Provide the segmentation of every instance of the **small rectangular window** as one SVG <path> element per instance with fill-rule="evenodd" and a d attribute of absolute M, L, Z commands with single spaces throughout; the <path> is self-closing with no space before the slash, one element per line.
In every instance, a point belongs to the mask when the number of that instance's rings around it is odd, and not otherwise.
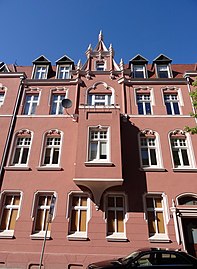
<path fill-rule="evenodd" d="M 145 74 L 145 66 L 143 65 L 134 65 L 133 68 L 133 74 L 134 78 L 145 78 L 146 77 Z"/>
<path fill-rule="evenodd" d="M 111 94 L 89 94 L 88 97 L 88 105 L 97 106 L 110 106 L 111 104 Z"/>
<path fill-rule="evenodd" d="M 151 97 L 149 93 L 147 94 L 138 94 L 136 95 L 138 110 L 138 114 L 143 115 L 150 115 L 152 114 L 151 103 Z"/>
<path fill-rule="evenodd" d="M 0 92 L 0 107 L 3 105 L 5 96 L 5 92 Z"/>
<path fill-rule="evenodd" d="M 105 71 L 105 63 L 103 62 L 96 62 L 96 70 L 99 71 Z"/>
<path fill-rule="evenodd" d="M 179 115 L 180 113 L 179 103 L 178 94 L 174 93 L 176 94 L 168 94 L 164 93 L 164 100 L 166 108 L 167 114 L 170 115 Z"/>
<path fill-rule="evenodd" d="M 71 75 L 70 70 L 71 72 L 72 66 L 70 65 L 60 65 L 58 69 L 58 79 L 70 79 Z"/>
<path fill-rule="evenodd" d="M 65 94 L 52 94 L 51 107 L 51 109 L 50 114 L 55 115 L 59 115 L 63 114 L 63 110 L 62 101 L 65 97 Z"/>
<path fill-rule="evenodd" d="M 189 154 L 189 150 L 187 144 L 187 142 L 185 138 L 171 138 L 171 146 L 173 159 L 174 165 L 175 168 L 188 167 L 190 166 Z"/>
<path fill-rule="evenodd" d="M 59 165 L 60 153 L 61 142 L 61 138 L 60 136 L 58 137 L 46 137 L 44 151 L 43 165 L 46 166 L 57 166 Z"/>
<path fill-rule="evenodd" d="M 12 165 L 17 166 L 26 166 L 28 162 L 29 155 L 31 143 L 31 136 L 26 137 L 24 136 L 19 136 L 15 138 L 17 139 L 16 140 L 14 148 L 14 152 L 13 156 Z"/>
<path fill-rule="evenodd" d="M 154 137 L 151 138 L 142 136 L 140 138 L 141 160 L 143 168 L 144 167 L 160 167 L 161 165 L 159 161 L 158 151 L 157 146 L 156 138 Z"/>
<path fill-rule="evenodd" d="M 161 78 L 170 78 L 171 76 L 170 75 L 169 66 L 167 65 L 157 65 L 157 69 L 158 77 Z"/>

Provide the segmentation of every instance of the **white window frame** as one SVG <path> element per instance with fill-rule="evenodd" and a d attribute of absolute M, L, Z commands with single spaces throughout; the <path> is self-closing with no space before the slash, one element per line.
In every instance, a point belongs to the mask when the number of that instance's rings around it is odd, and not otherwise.
<path fill-rule="evenodd" d="M 77 192 L 73 191 L 68 194 L 68 202 L 67 213 L 67 217 L 69 220 L 69 232 L 67 236 L 68 240 L 87 240 L 88 238 L 88 224 L 90 220 L 91 216 L 91 207 L 89 194 L 85 192 Z M 78 220 L 77 231 L 72 231 L 71 228 L 71 223 L 72 211 L 73 209 L 77 211 L 78 216 Z M 79 231 L 80 219 L 80 212 L 83 210 L 87 211 L 86 212 L 86 231 Z M 80 200 L 82 196 L 87 198 L 87 205 L 85 206 L 80 205 L 76 206 L 73 207 L 72 204 L 73 197 L 78 197 Z"/>
<path fill-rule="evenodd" d="M 146 69 L 145 65 L 137 65 L 133 64 L 133 77 L 136 78 L 140 78 L 138 79 L 142 78 L 146 78 Z M 143 72 L 143 77 L 138 77 L 136 76 L 136 72 L 138 72 L 137 68 L 138 69 L 141 69 L 138 71 Z"/>
<path fill-rule="evenodd" d="M 163 166 L 160 143 L 159 138 L 159 136 L 155 131 L 153 136 L 146 135 L 142 137 L 141 135 L 145 134 L 143 133 L 145 132 L 140 132 L 139 135 L 139 146 L 140 150 L 139 151 L 140 155 L 140 159 L 141 167 L 144 171 L 145 170 L 163 169 Z M 149 164 L 145 165 L 142 160 L 142 155 L 141 150 L 144 149 L 142 148 L 147 149 L 148 153 L 148 158 Z M 155 154 L 157 163 L 156 165 L 152 164 L 151 163 L 151 152 L 150 154 L 151 149 L 153 149 L 155 150 Z M 154 139 L 154 144 L 156 145 L 149 145 L 149 139 Z M 142 139 L 146 139 L 147 145 L 142 145 L 141 142 Z M 144 130 L 148 132 L 153 132 L 150 130 Z"/>
<path fill-rule="evenodd" d="M 13 152 L 11 161 L 11 165 L 17 167 L 27 167 L 29 160 L 31 148 L 32 142 L 32 133 L 30 132 L 26 135 L 20 135 L 20 133 L 18 132 L 15 137 L 13 148 Z M 26 149 L 28 148 L 27 158 L 26 163 L 21 163 L 25 148 Z M 17 148 L 18 149 L 20 149 L 19 156 L 19 158 L 18 163 L 14 163 L 14 160 Z M 21 141 L 23 142 L 18 145 L 19 140 L 23 140 Z M 28 139 L 28 141 L 25 140 Z M 29 142 L 28 143 L 28 144 L 25 143 Z M 30 142 L 29 140 L 30 138 Z"/>
<path fill-rule="evenodd" d="M 4 209 L 9 209 L 9 217 L 6 227 L 9 224 L 11 215 L 12 209 L 18 209 L 17 214 L 15 222 L 15 225 L 20 215 L 20 211 L 22 200 L 22 192 L 20 191 L 3 191 L 1 194 L 1 208 L 0 223 L 1 225 Z M 16 196 L 20 196 L 19 204 L 17 205 L 5 205 L 5 201 L 7 196 L 13 196 L 12 199 L 12 204 L 13 202 L 13 197 Z M 14 236 L 14 230 L 7 229 L 0 231 L 0 238 L 13 238 Z"/>
<path fill-rule="evenodd" d="M 25 97 L 24 95 L 24 100 L 23 115 L 29 116 L 30 115 L 36 115 L 33 113 L 32 112 L 35 104 L 35 112 L 36 114 L 36 109 L 39 103 L 39 99 L 40 95 L 39 92 L 37 93 L 26 92 Z M 27 113 L 25 113 L 26 104 L 29 103 L 29 108 Z M 27 102 L 27 97 L 30 96 L 31 96 L 30 100 L 28 101 Z M 34 100 L 35 95 L 36 96 L 38 96 L 38 99 L 36 100 Z"/>
<path fill-rule="evenodd" d="M 153 108 L 152 110 L 152 97 L 151 92 L 143 93 L 139 93 L 141 92 L 136 91 L 136 104 L 138 108 L 138 103 L 142 103 L 143 109 L 143 114 L 139 114 L 139 110 L 138 113 L 138 115 L 150 115 L 154 114 L 152 112 Z M 146 103 L 149 103 L 150 104 L 151 112 L 152 113 L 147 113 L 146 108 Z M 137 99 L 138 96 L 142 96 L 142 100 L 138 101 L 138 97 Z M 149 100 L 144 97 L 149 96 Z"/>
<path fill-rule="evenodd" d="M 5 99 L 5 91 L 0 91 L 0 108 L 3 104 Z"/>
<path fill-rule="evenodd" d="M 62 64 L 58 65 L 56 78 L 61 79 L 70 79 L 71 77 L 71 75 L 72 65 L 68 64 L 63 64 L 61 65 Z M 64 68 L 63 69 L 63 70 L 60 69 Z M 62 73 L 62 78 L 61 76 Z"/>
<path fill-rule="evenodd" d="M 93 126 L 88 128 L 88 147 L 87 162 L 90 163 L 109 163 L 110 161 L 110 127 L 102 126 Z M 106 159 L 104 159 L 100 158 L 101 149 L 100 148 L 102 142 L 106 142 Z M 97 144 L 97 149 L 96 156 L 93 160 L 91 157 L 91 142 Z M 91 139 L 91 133 L 94 132 L 98 132 L 99 136 L 98 139 L 94 138 Z M 101 132 L 106 132 L 106 135 L 107 137 L 103 139 L 101 138 L 100 137 Z"/>
<path fill-rule="evenodd" d="M 115 193 L 106 193 L 104 196 L 104 201 L 105 201 L 104 205 L 105 212 L 104 216 L 106 224 L 106 237 L 107 241 L 127 241 L 126 232 L 126 223 L 128 219 L 127 212 L 127 196 L 123 193 L 113 192 Z M 110 210 L 115 212 L 115 232 L 114 232 L 111 234 L 109 234 L 108 229 L 108 211 Z M 117 232 L 117 211 L 122 211 L 124 216 L 123 224 L 124 226 L 124 232 Z M 116 205 L 113 207 L 108 207 L 108 199 L 109 197 L 113 197 L 115 200 L 116 203 L 116 198 L 121 197 L 123 200 L 123 206 L 121 207 L 117 207 Z"/>
<path fill-rule="evenodd" d="M 170 93 L 166 92 L 165 91 L 163 95 L 164 99 L 164 103 L 166 107 L 166 103 L 169 103 L 170 105 L 170 106 L 172 113 L 167 115 L 181 115 L 181 110 L 179 97 L 178 92 Z M 179 114 L 176 114 L 175 111 L 174 107 L 174 103 L 177 103 L 178 104 Z M 166 100 L 165 97 L 167 95 L 169 95 L 169 100 Z M 175 96 L 176 96 L 176 99 L 172 98 Z M 166 109 L 166 114 L 167 112 L 167 107 Z"/>
<path fill-rule="evenodd" d="M 33 78 L 36 79 L 47 79 L 48 69 L 48 65 L 35 65 L 34 68 L 34 73 Z M 37 78 L 36 77 L 37 74 L 39 74 Z M 41 70 L 38 70 L 39 69 Z"/>
<path fill-rule="evenodd" d="M 155 221 L 156 233 L 151 235 L 149 232 L 149 228 L 148 226 L 149 240 L 151 242 L 170 242 L 170 240 L 168 236 L 168 232 L 167 225 L 169 223 L 170 219 L 170 215 L 169 210 L 168 201 L 167 197 L 165 193 L 148 193 L 143 196 L 144 208 L 146 209 L 144 210 L 145 214 L 145 218 L 147 222 L 147 226 L 148 224 L 148 212 L 154 212 L 155 215 L 155 217 L 157 212 L 162 212 L 163 214 L 164 229 L 165 231 L 164 233 L 160 233 L 159 234 L 157 225 L 158 227 L 157 221 Z M 150 208 L 148 210 L 147 203 L 147 198 L 153 198 L 151 199 L 161 198 L 162 206 L 161 208 L 154 208 L 156 207 Z"/>
<path fill-rule="evenodd" d="M 166 78 L 171 78 L 172 77 L 171 73 L 170 66 L 169 64 L 156 64 L 157 76 L 157 77 L 162 79 L 163 78 L 159 76 L 160 72 L 167 72 L 168 77 Z M 162 67 L 164 70 L 161 71 Z"/>
<path fill-rule="evenodd" d="M 62 115 L 64 114 L 63 109 L 64 109 L 62 105 L 62 100 L 66 98 L 66 93 L 58 93 L 54 91 L 52 91 L 51 94 L 50 112 L 50 115 Z M 53 106 L 56 106 L 55 111 L 55 113 L 52 113 L 53 109 Z M 54 96 L 58 96 L 58 99 L 54 101 L 54 99 L 53 101 Z M 60 112 L 62 113 L 59 113 Z"/>
<path fill-rule="evenodd" d="M 176 137 L 172 138 L 170 136 L 170 143 L 171 151 L 172 161 L 174 169 L 184 169 L 191 168 L 192 166 L 192 160 L 190 154 L 190 149 L 188 144 L 188 140 L 186 136 L 184 139 L 179 137 L 175 138 Z M 184 165 L 182 153 L 182 150 L 186 150 L 189 163 L 189 165 Z M 177 151 L 178 153 L 179 160 L 181 164 L 176 166 L 174 162 L 173 151 Z M 172 144 L 172 140 L 176 140 L 175 139 L 177 140 L 178 144 L 174 146 Z M 181 140 L 184 140 L 185 145 L 181 145 Z"/>
<path fill-rule="evenodd" d="M 41 166 L 44 167 L 59 167 L 60 165 L 61 152 L 62 144 L 62 136 L 61 132 L 56 135 L 50 135 L 49 132 L 47 132 L 44 137 L 43 153 L 42 164 Z M 58 159 L 58 163 L 57 164 L 53 164 L 53 158 L 55 150 L 55 149 L 59 149 Z M 47 149 L 51 149 L 49 159 L 50 157 L 49 163 L 46 163 L 45 165 L 45 158 Z M 60 139 L 59 144 L 57 145 L 55 145 L 55 140 L 56 138 Z M 48 139 L 52 140 L 52 145 L 47 145 Z"/>
<path fill-rule="evenodd" d="M 102 93 L 104 94 L 98 94 L 100 93 L 97 94 L 93 93 L 95 94 L 90 93 L 89 95 L 88 93 L 88 105 L 91 106 L 96 106 L 100 107 L 105 106 L 111 106 L 112 96 L 112 94 L 108 94 Z M 98 97 L 101 96 L 105 98 L 101 99 L 97 98 Z M 91 104 L 90 101 L 90 96 L 91 98 Z"/>
<path fill-rule="evenodd" d="M 37 213 L 38 209 L 40 209 L 44 210 L 44 220 L 45 218 L 47 213 L 47 209 L 49 212 L 50 206 L 51 205 L 45 205 L 40 207 L 40 208 L 38 207 L 39 197 L 41 197 L 45 196 L 45 204 L 46 202 L 46 197 L 49 196 L 53 197 L 53 194 L 56 198 L 57 196 L 56 192 L 52 191 L 39 191 L 35 193 L 34 196 L 32 207 L 31 217 L 33 222 L 32 227 L 31 239 L 40 239 L 45 237 L 46 230 L 44 229 L 43 228 L 45 225 L 46 224 L 42 221 L 42 230 L 40 231 L 35 231 L 36 226 L 35 228 L 37 217 Z M 51 222 L 53 221 L 56 213 L 56 201 L 51 221 Z M 50 239 L 51 234 L 51 230 L 48 230 L 46 235 L 46 239 Z M 47 223 L 47 218 L 46 221 Z"/>

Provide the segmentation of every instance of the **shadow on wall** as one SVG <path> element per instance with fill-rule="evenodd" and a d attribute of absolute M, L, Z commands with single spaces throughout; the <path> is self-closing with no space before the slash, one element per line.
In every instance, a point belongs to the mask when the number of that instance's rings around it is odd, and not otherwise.
<path fill-rule="evenodd" d="M 127 118 L 121 118 L 121 137 L 122 159 L 122 173 L 124 181 L 122 188 L 123 188 L 128 197 L 129 208 L 127 209 L 131 212 L 144 212 L 143 205 L 143 194 L 147 192 L 146 175 L 144 171 L 140 171 L 139 147 L 138 140 L 138 135 L 140 131 L 139 128 L 132 124 L 131 120 Z"/>

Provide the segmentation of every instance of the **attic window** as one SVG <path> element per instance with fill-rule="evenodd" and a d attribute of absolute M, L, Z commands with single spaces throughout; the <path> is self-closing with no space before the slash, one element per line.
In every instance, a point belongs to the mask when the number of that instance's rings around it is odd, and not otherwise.
<path fill-rule="evenodd" d="M 105 63 L 103 61 L 99 61 L 97 62 L 96 63 L 96 70 L 99 71 L 105 71 Z"/>
<path fill-rule="evenodd" d="M 34 79 L 46 79 L 47 77 L 47 66 L 42 66 L 44 65 L 40 66 L 42 65 L 37 65 L 35 68 Z"/>
<path fill-rule="evenodd" d="M 161 65 L 157 65 L 157 73 L 159 78 L 169 78 L 171 77 L 169 65 L 165 64 Z"/>
<path fill-rule="evenodd" d="M 136 78 L 145 78 L 146 77 L 145 74 L 145 66 L 143 65 L 133 65 L 133 77 Z"/>
<path fill-rule="evenodd" d="M 70 75 L 71 65 L 60 65 L 58 69 L 58 79 L 70 79 Z"/>

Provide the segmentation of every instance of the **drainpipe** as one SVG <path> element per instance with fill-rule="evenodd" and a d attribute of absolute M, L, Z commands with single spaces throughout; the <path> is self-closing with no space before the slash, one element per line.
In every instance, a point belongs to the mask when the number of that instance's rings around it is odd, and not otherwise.
<path fill-rule="evenodd" d="M 2 184 L 4 172 L 4 166 L 6 165 L 9 151 L 11 142 L 14 129 L 16 121 L 16 118 L 18 110 L 20 103 L 20 99 L 22 91 L 23 83 L 23 81 L 25 77 L 24 75 L 20 76 L 20 83 L 19 85 L 17 97 L 15 103 L 11 120 L 5 145 L 1 162 L 0 167 L 0 189 Z"/>

